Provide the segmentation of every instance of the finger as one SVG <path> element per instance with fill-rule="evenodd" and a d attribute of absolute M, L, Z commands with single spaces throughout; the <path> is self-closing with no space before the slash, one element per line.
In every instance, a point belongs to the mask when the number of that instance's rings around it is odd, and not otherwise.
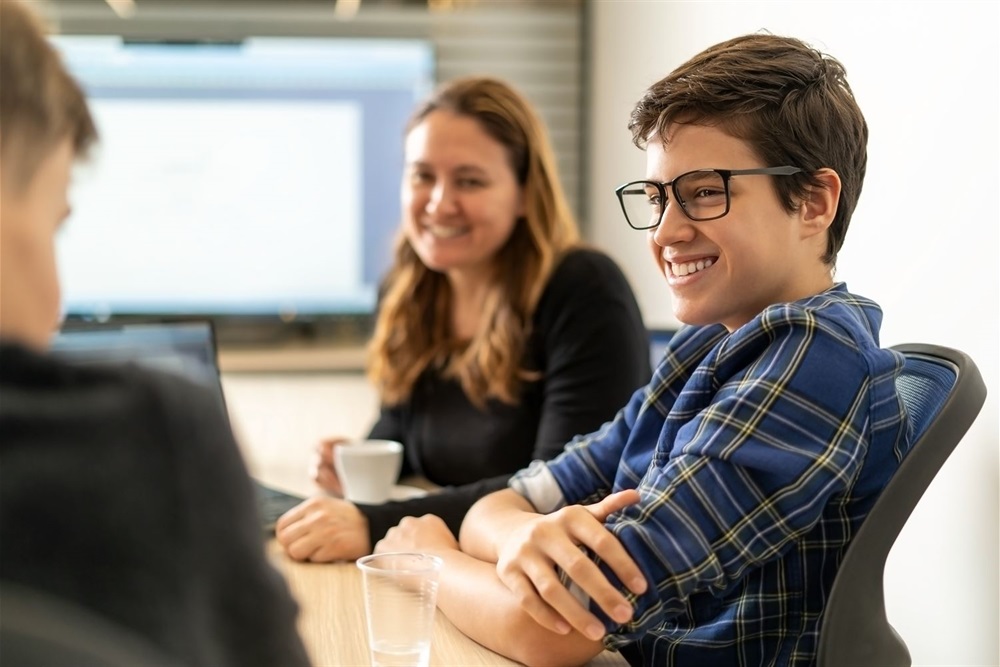
<path fill-rule="evenodd" d="M 316 539 L 314 536 L 320 535 L 324 529 L 323 519 L 325 518 L 322 514 L 312 513 L 308 513 L 299 520 L 276 529 L 275 535 L 279 542 L 285 545 L 291 544 L 302 539 Z"/>
<path fill-rule="evenodd" d="M 323 484 L 328 483 L 337 479 L 337 477 L 333 470 L 327 466 L 321 465 L 314 468 L 314 479 L 319 483 Z"/>
<path fill-rule="evenodd" d="M 325 462 L 332 461 L 332 449 L 334 444 L 332 440 L 321 440 L 316 446 L 315 451 L 320 460 Z"/>
<path fill-rule="evenodd" d="M 278 542 L 286 546 L 306 537 L 312 532 L 312 523 L 305 520 L 301 520 L 276 529 L 275 536 Z"/>
<path fill-rule="evenodd" d="M 627 489 L 609 495 L 597 503 L 585 506 L 590 513 L 596 517 L 599 521 L 604 522 L 611 514 L 631 505 L 638 503 L 641 499 L 639 493 L 633 489 Z"/>
<path fill-rule="evenodd" d="M 618 579 L 636 595 L 646 592 L 647 584 L 641 570 L 618 539 L 612 533 L 602 526 L 602 530 L 589 532 L 585 536 L 581 536 L 581 541 L 606 563 Z M 601 521 L 614 512 L 636 503 L 639 499 L 639 494 L 632 489 L 611 495 L 598 503 L 587 506 L 587 510 Z M 617 619 L 603 603 L 600 607 Z"/>
<path fill-rule="evenodd" d="M 318 547 L 308 558 L 309 562 L 322 563 L 331 562 L 347 558 L 340 553 L 339 544 L 328 542 Z"/>
<path fill-rule="evenodd" d="M 308 535 L 285 545 L 285 550 L 289 557 L 295 560 L 302 561 L 309 561 L 311 557 L 321 545 Z"/>
<path fill-rule="evenodd" d="M 512 575 L 504 583 L 516 597 L 521 607 L 540 625 L 558 634 L 564 635 L 570 633 L 571 627 L 562 616 L 555 612 L 538 594 L 537 590 L 528 578 L 522 572 L 516 575 Z"/>
<path fill-rule="evenodd" d="M 384 538 L 378 541 L 372 551 L 372 553 L 393 552 L 406 550 L 398 547 L 398 543 L 397 536 L 391 534 L 392 530 L 391 528 Z"/>
<path fill-rule="evenodd" d="M 323 439 L 316 447 L 316 451 L 318 458 L 322 464 L 333 466 L 333 451 L 335 447 L 340 441 L 342 439 L 336 438 L 331 439 Z"/>
<path fill-rule="evenodd" d="M 281 532 L 295 531 L 302 532 L 311 530 L 319 523 L 335 514 L 335 507 L 331 507 L 329 503 L 334 501 L 321 497 L 312 497 L 305 500 L 281 516 L 275 524 L 276 533 Z"/>
<path fill-rule="evenodd" d="M 317 469 L 314 478 L 315 482 L 324 490 L 335 495 L 342 495 L 342 486 L 336 473 L 330 468 L 323 467 Z"/>
<path fill-rule="evenodd" d="M 346 438 L 339 436 L 332 436 L 330 437 L 326 437 L 321 439 L 317 446 L 319 450 L 330 452 L 335 445 L 345 442 Z"/>
<path fill-rule="evenodd" d="M 286 512 L 279 517 L 275 525 L 276 534 L 288 526 L 301 520 L 308 510 L 307 504 L 310 501 L 306 500 Z"/>
<path fill-rule="evenodd" d="M 633 617 L 633 607 L 616 586 L 612 584 L 589 556 L 579 548 L 573 547 L 568 550 L 561 549 L 559 545 L 552 548 L 553 558 L 576 585 L 611 618 L 620 623 L 626 623 Z M 556 599 L 550 599 L 546 597 L 546 601 L 569 620 L 573 621 L 566 613 L 568 609 L 557 603 Z M 565 602 L 565 598 L 559 596 L 560 600 Z M 578 624 L 572 623 L 579 629 Z"/>
<path fill-rule="evenodd" d="M 528 599 L 525 607 L 530 613 L 540 623 L 542 614 L 552 614 L 585 636 L 593 640 L 600 640 L 605 635 L 605 628 L 598 618 L 589 612 L 559 579 L 553 569 L 546 567 L 544 572 L 528 572 L 531 583 L 537 593 L 538 604 L 533 604 L 533 600 Z M 551 629 L 555 630 L 555 626 L 547 625 Z"/>
<path fill-rule="evenodd" d="M 605 530 L 599 534 L 589 534 L 581 538 L 581 543 L 585 545 L 609 567 L 614 574 L 629 590 L 638 595 L 644 593 L 648 587 L 641 570 L 625 549 L 619 540 L 609 531 Z M 593 591 L 586 585 L 584 581 L 580 581 L 570 572 L 571 577 L 576 581 L 593 597 L 598 600 L 601 607 L 612 616 L 617 618 L 604 603 L 614 603 L 611 599 L 603 595 L 603 586 L 596 584 Z M 606 578 L 601 574 L 601 581 L 606 582 Z M 587 583 L 596 581 L 588 577 Z M 585 569 L 584 573 L 589 575 L 590 571 Z"/>
<path fill-rule="evenodd" d="M 574 628 L 585 636 L 597 640 L 604 636 L 604 627 L 566 587 L 560 579 L 554 566 L 568 564 L 572 561 L 580 562 L 591 569 L 598 580 L 604 582 L 613 596 L 618 594 L 604 579 L 597 567 L 586 558 L 574 541 L 560 529 L 554 533 L 550 530 L 535 534 L 535 542 L 545 545 L 542 552 L 530 550 L 509 554 L 498 563 L 497 571 L 505 585 L 517 594 L 520 603 L 535 620 L 554 632 L 563 632 L 567 629 L 565 625 L 556 625 L 560 622 Z M 594 519 L 585 513 L 579 512 L 590 522 L 603 529 Z"/>
<path fill-rule="evenodd" d="M 345 437 L 337 436 L 337 437 L 324 438 L 317 446 L 317 450 L 320 454 L 322 456 L 331 460 L 332 462 L 332 454 L 335 447 L 348 441 Z"/>

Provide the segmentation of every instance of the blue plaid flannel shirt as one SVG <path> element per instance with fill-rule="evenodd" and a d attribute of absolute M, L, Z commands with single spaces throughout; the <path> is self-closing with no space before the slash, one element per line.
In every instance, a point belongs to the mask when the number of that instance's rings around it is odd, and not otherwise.
<path fill-rule="evenodd" d="M 604 573 L 635 603 L 634 620 L 621 626 L 592 606 L 608 628 L 605 645 L 620 650 L 632 665 L 714 666 L 813 665 L 820 619 L 827 594 L 850 539 L 909 448 L 908 426 L 893 382 L 904 362 L 899 354 L 878 346 L 881 311 L 873 301 L 849 293 L 842 283 L 818 295 L 792 303 L 773 305 L 731 335 L 722 326 L 684 327 L 674 336 L 649 385 L 635 393 L 627 406 L 597 432 L 574 439 L 559 458 L 547 463 L 537 462 L 510 481 L 541 512 L 551 512 L 566 504 L 589 503 L 626 488 L 638 489 L 642 502 L 609 517 L 607 525 L 638 563 L 650 585 L 644 595 L 634 597 L 603 564 Z"/>

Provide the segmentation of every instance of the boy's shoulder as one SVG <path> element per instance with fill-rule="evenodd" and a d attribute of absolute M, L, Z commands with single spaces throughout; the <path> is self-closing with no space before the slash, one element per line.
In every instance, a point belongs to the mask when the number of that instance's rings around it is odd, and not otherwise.
<path fill-rule="evenodd" d="M 801 378 L 818 377 L 828 378 L 831 373 L 848 376 L 876 378 L 880 382 L 893 377 L 901 366 L 901 357 L 897 352 L 880 346 L 882 310 L 874 300 L 850 292 L 845 284 L 839 283 L 824 292 L 793 302 L 772 305 L 766 308 L 752 321 L 739 329 L 717 347 L 715 361 L 719 367 L 755 367 L 760 372 L 790 377 L 794 374 Z"/>
<path fill-rule="evenodd" d="M 872 299 L 850 292 L 845 283 L 838 283 L 821 293 L 792 302 L 776 304 L 766 307 L 749 326 L 745 327 L 747 335 L 755 335 L 756 328 L 768 335 L 779 335 L 781 331 L 807 333 L 811 335 L 817 332 L 843 339 L 861 350 L 879 346 L 879 336 L 883 315 L 881 307 Z"/>
<path fill-rule="evenodd" d="M 832 344 L 825 347 L 871 353 L 881 350 L 879 343 L 879 332 L 882 320 L 882 309 L 871 299 L 850 292 L 844 283 L 839 283 L 824 292 L 792 302 L 772 304 L 745 325 L 730 333 L 722 325 L 684 326 L 669 340 L 668 351 L 677 365 L 700 363 L 711 356 L 717 360 L 735 355 L 742 358 L 764 354 L 766 349 L 777 347 L 801 350 L 806 341 L 822 340 Z"/>

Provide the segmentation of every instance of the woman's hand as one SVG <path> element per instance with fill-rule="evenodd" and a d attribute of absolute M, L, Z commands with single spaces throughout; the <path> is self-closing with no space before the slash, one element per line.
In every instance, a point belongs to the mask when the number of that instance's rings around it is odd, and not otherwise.
<path fill-rule="evenodd" d="M 376 544 L 374 552 L 379 553 L 404 551 L 430 553 L 452 550 L 459 550 L 458 542 L 443 520 L 435 515 L 428 514 L 421 517 L 404 517 L 399 524 L 388 531 L 385 537 Z"/>
<path fill-rule="evenodd" d="M 560 634 L 568 633 L 571 627 L 593 640 L 599 640 L 605 633 L 604 625 L 582 605 L 560 581 L 555 568 L 559 567 L 610 617 L 623 624 L 631 619 L 633 610 L 627 599 L 610 583 L 593 561 L 580 547 L 585 546 L 602 559 L 633 593 L 640 594 L 646 590 L 646 583 L 638 567 L 615 536 L 602 523 L 610 514 L 639 501 L 639 494 L 633 489 L 612 494 L 598 503 L 586 506 L 574 505 L 534 519 L 514 530 L 498 554 L 497 571 L 501 580 L 518 598 L 521 605 L 540 625 Z"/>
<path fill-rule="evenodd" d="M 333 452 L 336 447 L 349 440 L 343 437 L 334 437 L 322 440 L 317 446 L 315 455 L 309 470 L 310 476 L 318 486 L 328 493 L 338 497 L 343 497 L 343 489 L 335 468 Z"/>
<path fill-rule="evenodd" d="M 314 497 L 305 501 L 280 517 L 276 524 L 276 538 L 291 558 L 302 561 L 325 562 L 340 560 L 353 560 L 372 552 L 367 519 L 354 504 L 342 499 L 327 497 Z"/>

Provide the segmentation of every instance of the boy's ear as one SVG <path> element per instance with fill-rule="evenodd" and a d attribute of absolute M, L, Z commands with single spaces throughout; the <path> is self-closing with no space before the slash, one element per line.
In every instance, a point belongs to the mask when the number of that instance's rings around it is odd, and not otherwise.
<path fill-rule="evenodd" d="M 824 168 L 814 172 L 814 177 L 822 183 L 819 187 L 811 187 L 800 207 L 800 217 L 803 224 L 803 236 L 807 237 L 826 231 L 832 222 L 838 209 L 839 197 L 841 190 L 841 181 L 839 176 L 833 169 Z"/>

